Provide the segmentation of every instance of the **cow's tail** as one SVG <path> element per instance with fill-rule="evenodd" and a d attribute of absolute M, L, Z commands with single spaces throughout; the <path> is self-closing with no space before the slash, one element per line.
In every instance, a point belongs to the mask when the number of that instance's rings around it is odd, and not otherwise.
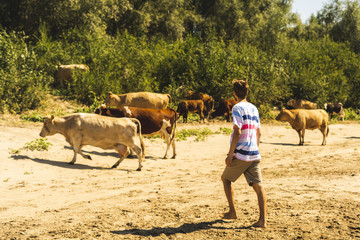
<path fill-rule="evenodd" d="M 129 118 L 137 125 L 138 129 L 137 129 L 138 131 L 140 142 L 142 154 L 141 158 L 142 158 L 143 161 L 145 157 L 145 147 L 142 136 L 141 131 L 141 124 L 139 120 L 135 118 Z"/>
<path fill-rule="evenodd" d="M 327 128 L 326 137 L 328 137 L 329 131 L 329 125 L 327 125 Z"/>
<path fill-rule="evenodd" d="M 169 99 L 169 103 L 168 104 L 170 108 L 171 106 L 172 98 L 170 94 L 167 94 L 167 96 Z"/>

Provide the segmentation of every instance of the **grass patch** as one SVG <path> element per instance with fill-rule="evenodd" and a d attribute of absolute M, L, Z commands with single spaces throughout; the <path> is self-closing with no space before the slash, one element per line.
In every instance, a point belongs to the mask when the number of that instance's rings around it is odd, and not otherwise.
<path fill-rule="evenodd" d="M 229 135 L 232 133 L 232 129 L 228 128 L 223 128 L 221 127 L 219 131 L 213 131 L 206 127 L 202 129 L 184 129 L 176 133 L 176 140 L 178 141 L 182 141 L 187 140 L 188 137 L 191 137 L 195 136 L 195 140 L 193 141 L 203 141 L 209 136 L 219 134 L 224 134 Z"/>
<path fill-rule="evenodd" d="M 188 137 L 196 136 L 195 141 L 203 141 L 205 140 L 207 136 L 212 135 L 217 133 L 212 131 L 208 128 L 205 128 L 201 129 L 184 129 L 176 133 L 176 140 L 178 141 L 182 141 L 187 140 Z"/>
<path fill-rule="evenodd" d="M 36 122 L 43 122 L 44 116 L 38 113 L 35 112 L 31 114 L 24 114 L 20 115 L 20 119 L 27 121 Z"/>
<path fill-rule="evenodd" d="M 48 151 L 49 147 L 53 145 L 49 142 L 48 142 L 47 138 L 40 138 L 33 141 L 25 143 L 26 144 L 22 147 L 18 149 L 9 149 L 11 154 L 19 154 L 22 150 L 39 151 Z"/>

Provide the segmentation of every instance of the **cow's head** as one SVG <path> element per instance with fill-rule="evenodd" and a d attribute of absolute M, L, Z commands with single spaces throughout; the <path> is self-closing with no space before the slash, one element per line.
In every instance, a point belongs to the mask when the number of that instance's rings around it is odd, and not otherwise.
<path fill-rule="evenodd" d="M 108 106 L 117 106 L 117 103 L 121 102 L 120 101 L 120 99 L 118 95 L 114 94 L 111 92 L 107 93 L 109 94 L 106 100 L 105 101 L 105 105 Z"/>
<path fill-rule="evenodd" d="M 282 109 L 281 111 L 276 118 L 277 121 L 287 121 L 287 120 L 289 116 L 290 111 L 286 109 Z"/>
<path fill-rule="evenodd" d="M 56 134 L 55 128 L 54 125 L 54 115 L 50 116 L 52 117 L 46 117 L 44 118 L 44 122 L 43 127 L 39 135 L 42 137 L 46 137 L 47 136 Z"/>

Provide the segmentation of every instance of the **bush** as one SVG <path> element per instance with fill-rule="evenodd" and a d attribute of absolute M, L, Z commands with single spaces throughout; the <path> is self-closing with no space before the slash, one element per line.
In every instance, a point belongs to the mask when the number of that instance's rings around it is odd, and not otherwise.
<path fill-rule="evenodd" d="M 356 111 L 357 110 L 355 110 L 352 108 L 348 108 L 344 110 L 345 112 L 345 119 L 348 120 L 360 120 L 360 117 Z"/>
<path fill-rule="evenodd" d="M 19 113 L 25 110 L 37 108 L 40 104 L 40 100 L 44 97 L 51 79 L 42 70 L 38 68 L 36 54 L 25 44 L 26 38 L 23 34 L 12 33 L 8 34 L 4 30 L 0 30 L 0 110 L 1 111 L 9 110 L 7 111 L 12 112 Z"/>

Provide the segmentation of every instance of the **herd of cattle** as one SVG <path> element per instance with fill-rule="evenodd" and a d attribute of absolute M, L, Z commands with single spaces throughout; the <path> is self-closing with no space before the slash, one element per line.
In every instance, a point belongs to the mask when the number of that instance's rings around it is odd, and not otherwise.
<path fill-rule="evenodd" d="M 95 110 L 94 114 L 78 113 L 60 117 L 46 117 L 39 136 L 44 137 L 58 133 L 64 135 L 67 142 L 73 147 L 74 155 L 70 165 L 75 163 L 77 154 L 91 160 L 91 156 L 83 154 L 81 150 L 83 146 L 89 145 L 106 149 L 115 149 L 121 157 L 111 168 L 116 168 L 132 151 L 137 155 L 139 165 L 137 170 L 141 170 L 143 160 L 145 156 L 145 147 L 141 136 L 148 136 L 159 135 L 165 139 L 166 144 L 165 159 L 171 144 L 173 151 L 172 159 L 176 157 L 175 138 L 176 122 L 182 116 L 185 123 L 189 112 L 200 114 L 200 122 L 223 115 L 230 122 L 232 107 L 238 102 L 234 99 L 222 100 L 214 111 L 214 99 L 209 95 L 188 90 L 184 96 L 185 99 L 178 104 L 177 111 L 168 107 L 171 103 L 172 99 L 169 94 L 165 94 L 145 92 L 138 92 L 123 94 L 114 94 L 110 92 L 104 104 Z M 344 110 L 341 103 L 328 103 L 324 105 L 325 110 L 317 108 L 317 104 L 304 100 L 296 100 L 292 99 L 286 104 L 294 109 L 283 109 L 276 118 L 276 120 L 289 122 L 292 127 L 298 132 L 300 141 L 298 145 L 303 145 L 305 129 L 319 129 L 323 135 L 322 145 L 326 145 L 326 138 L 329 132 L 328 120 L 332 115 L 337 114 L 344 120 Z M 67 78 L 71 78 L 71 72 L 65 69 L 77 69 L 89 70 L 84 65 L 59 65 L 58 70 Z M 136 143 L 137 136 L 140 140 L 140 146 Z M 65 81 L 70 79 L 62 79 Z"/>
<path fill-rule="evenodd" d="M 83 146 L 89 145 L 106 149 L 115 149 L 121 157 L 111 168 L 116 168 L 132 151 L 137 155 L 139 164 L 137 170 L 141 170 L 143 160 L 145 156 L 145 147 L 141 136 L 148 136 L 159 135 L 165 139 L 166 144 L 165 159 L 171 144 L 173 151 L 172 158 L 176 158 L 175 137 L 176 124 L 180 116 L 183 116 L 183 122 L 187 122 L 187 116 L 189 112 L 198 113 L 201 120 L 223 116 L 230 122 L 232 108 L 236 103 L 235 99 L 223 100 L 214 111 L 214 99 L 207 94 L 188 91 L 185 99 L 178 104 L 177 111 L 168 107 L 172 99 L 169 94 L 142 92 L 129 93 L 120 95 L 110 92 L 104 104 L 95 110 L 94 114 L 78 113 L 57 117 L 52 116 L 45 118 L 40 136 L 44 137 L 58 133 L 64 135 L 67 142 L 73 147 L 74 155 L 70 165 L 75 163 L 77 154 L 91 160 L 91 156 L 83 154 L 81 150 Z M 326 138 L 329 132 L 328 119 L 328 114 L 338 114 L 342 117 L 344 111 L 341 104 L 325 104 L 326 111 L 318 108 L 316 104 L 303 100 L 289 100 L 288 105 L 296 109 L 283 109 L 275 119 L 281 121 L 288 121 L 293 128 L 298 132 L 300 140 L 299 145 L 303 145 L 305 129 L 319 129 L 323 135 L 322 145 L 326 145 Z M 136 141 L 139 137 L 140 146 Z"/>

